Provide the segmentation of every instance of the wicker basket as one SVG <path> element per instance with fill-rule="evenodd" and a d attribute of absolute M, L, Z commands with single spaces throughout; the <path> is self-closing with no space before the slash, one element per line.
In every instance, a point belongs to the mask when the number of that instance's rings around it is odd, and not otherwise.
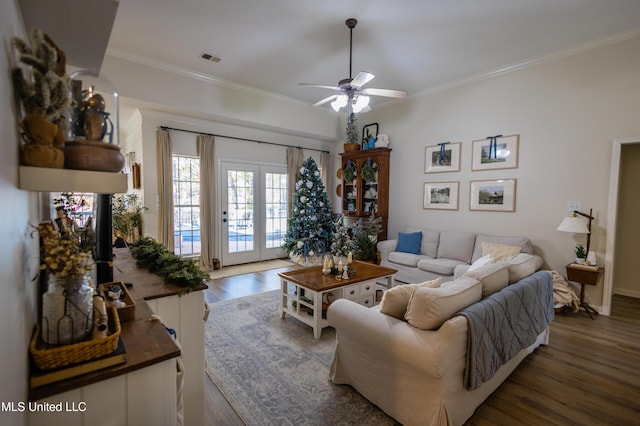
<path fill-rule="evenodd" d="M 118 346 L 118 341 L 121 330 L 118 314 L 116 309 L 112 307 L 108 309 L 109 323 L 109 333 L 106 338 L 94 339 L 63 346 L 50 347 L 42 341 L 40 334 L 40 327 L 37 326 L 30 343 L 29 350 L 36 366 L 43 370 L 47 370 L 66 366 L 83 362 L 104 356 L 114 352 Z"/>

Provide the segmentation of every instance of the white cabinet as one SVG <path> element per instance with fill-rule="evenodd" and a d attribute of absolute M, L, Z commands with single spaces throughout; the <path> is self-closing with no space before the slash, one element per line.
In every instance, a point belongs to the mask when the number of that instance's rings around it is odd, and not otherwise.
<path fill-rule="evenodd" d="M 204 320 L 205 310 L 204 295 L 202 291 L 193 291 L 180 297 L 176 295 L 146 300 L 151 309 L 159 316 L 164 324 L 176 331 L 178 341 L 181 347 L 181 356 L 184 367 L 184 385 L 183 389 L 184 411 L 184 424 L 189 426 L 194 425 L 199 426 L 203 424 L 204 408 L 204 377 L 205 367 L 204 334 Z"/>
<path fill-rule="evenodd" d="M 26 409 L 29 426 L 49 426 L 54 425 L 77 426 L 110 425 L 157 425 L 176 426 L 176 359 L 174 358 L 129 373 L 35 401 L 31 401 Z"/>

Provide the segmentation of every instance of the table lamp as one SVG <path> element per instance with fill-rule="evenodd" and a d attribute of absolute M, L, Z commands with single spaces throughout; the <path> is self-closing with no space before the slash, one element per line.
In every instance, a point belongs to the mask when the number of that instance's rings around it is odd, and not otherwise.
<path fill-rule="evenodd" d="M 586 249 L 587 255 L 590 249 L 590 245 L 591 223 L 594 218 L 592 215 L 592 209 L 590 209 L 589 214 L 584 213 L 576 210 L 573 211 L 573 215 L 565 217 L 557 229 L 558 231 L 587 234 L 587 244 Z M 587 218 L 587 223 L 580 217 L 577 215 Z"/>

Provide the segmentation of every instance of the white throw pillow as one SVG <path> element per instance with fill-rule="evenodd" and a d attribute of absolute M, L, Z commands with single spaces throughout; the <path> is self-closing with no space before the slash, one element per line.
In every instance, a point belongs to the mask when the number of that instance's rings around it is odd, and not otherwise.
<path fill-rule="evenodd" d="M 469 277 L 463 277 L 444 287 L 437 288 L 419 287 L 413 292 L 404 317 L 412 326 L 420 329 L 433 330 L 437 329 L 455 313 L 468 306 L 481 300 L 482 292 L 482 286 L 480 282 L 473 278 Z"/>
<path fill-rule="evenodd" d="M 491 255 L 487 254 L 479 258 L 469 267 L 465 273 L 468 273 L 473 271 L 493 262 Z"/>
<path fill-rule="evenodd" d="M 398 319 L 403 320 L 410 299 L 414 291 L 419 287 L 423 287 L 436 288 L 440 286 L 441 282 L 441 278 L 437 278 L 437 279 L 420 283 L 406 284 L 396 286 L 384 292 L 379 307 L 380 312 Z"/>
<path fill-rule="evenodd" d="M 482 252 L 483 256 L 490 255 L 493 262 L 496 262 L 502 260 L 508 260 L 514 257 L 520 253 L 521 249 L 519 246 L 514 246 L 502 244 L 494 243 L 482 242 Z"/>

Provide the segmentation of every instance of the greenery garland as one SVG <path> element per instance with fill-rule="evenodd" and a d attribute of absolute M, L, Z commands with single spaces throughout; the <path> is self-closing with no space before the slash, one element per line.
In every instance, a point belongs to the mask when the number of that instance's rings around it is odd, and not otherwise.
<path fill-rule="evenodd" d="M 147 236 L 130 245 L 131 249 L 131 253 L 136 260 L 138 266 L 145 267 L 155 274 L 163 277 L 166 282 L 176 284 L 186 288 L 178 294 L 183 295 L 204 284 L 204 281 L 210 279 L 209 275 L 202 271 L 194 261 L 180 257 L 169 251 L 160 243 Z"/>

